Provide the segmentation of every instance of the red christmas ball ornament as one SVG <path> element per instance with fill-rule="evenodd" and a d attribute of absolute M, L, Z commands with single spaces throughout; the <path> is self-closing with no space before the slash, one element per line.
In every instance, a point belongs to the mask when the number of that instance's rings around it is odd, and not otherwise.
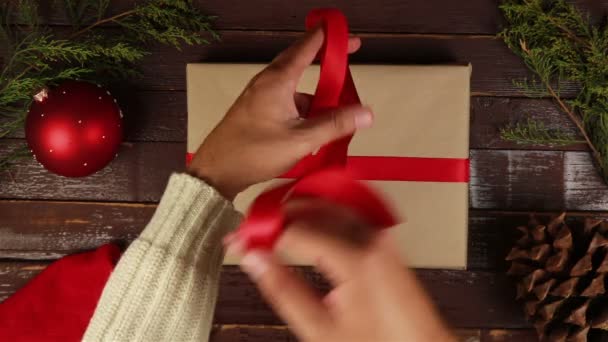
<path fill-rule="evenodd" d="M 122 138 L 122 113 L 111 94 L 100 86 L 88 82 L 78 81 L 66 81 L 52 89 L 45 89 L 35 96 L 27 117 L 25 128 L 27 142 L 34 156 L 46 169 L 57 174 L 69 177 L 81 177 L 89 175 L 103 168 L 115 157 Z"/>

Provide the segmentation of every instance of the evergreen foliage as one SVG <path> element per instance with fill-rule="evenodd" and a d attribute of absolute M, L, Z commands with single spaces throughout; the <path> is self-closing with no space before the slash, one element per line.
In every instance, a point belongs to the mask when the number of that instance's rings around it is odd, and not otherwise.
<path fill-rule="evenodd" d="M 540 95 L 544 93 L 551 97 L 559 107 L 576 125 L 589 148 L 604 180 L 608 183 L 608 26 L 605 21 L 601 24 L 595 25 L 590 24 L 588 16 L 584 15 L 573 5 L 563 0 L 504 0 L 500 6 L 506 20 L 507 26 L 499 35 L 513 52 L 522 58 L 526 65 L 536 76 L 535 84 L 528 82 L 519 82 L 526 92 Z M 503 129 L 503 138 L 524 143 L 529 143 L 529 130 Z M 573 100 L 562 97 L 560 89 L 564 84 L 575 85 L 579 91 Z M 532 139 L 535 143 L 555 141 L 556 135 L 535 135 L 540 140 Z"/>
<path fill-rule="evenodd" d="M 530 145 L 540 145 L 559 146 L 570 145 L 580 143 L 585 143 L 585 141 L 577 138 L 559 129 L 549 129 L 541 122 L 529 119 L 527 121 L 518 123 L 512 126 L 502 128 L 500 132 L 503 139 L 521 144 Z"/>
<path fill-rule="evenodd" d="M 8 0 L 0 5 L 0 59 L 2 66 L 0 77 L 0 138 L 22 128 L 33 95 L 45 87 L 69 79 L 81 79 L 99 82 L 122 79 L 130 79 L 139 75 L 137 64 L 148 52 L 145 43 L 158 42 L 179 49 L 184 44 L 208 44 L 204 34 L 215 39 L 219 38 L 209 25 L 213 18 L 202 14 L 192 5 L 190 0 L 153 0 L 143 1 L 130 10 L 112 15 L 107 14 L 110 0 L 55 0 L 54 5 L 62 7 L 71 23 L 71 32 L 55 32 L 42 24 L 37 0 Z M 108 23 L 123 29 L 109 30 L 102 27 Z M 0 168 L 6 165 L 9 157 L 0 157 Z"/>

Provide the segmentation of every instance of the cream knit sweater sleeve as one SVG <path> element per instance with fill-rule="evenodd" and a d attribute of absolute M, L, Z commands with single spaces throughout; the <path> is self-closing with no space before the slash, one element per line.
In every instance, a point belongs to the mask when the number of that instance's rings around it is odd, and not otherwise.
<path fill-rule="evenodd" d="M 141 234 L 130 246 L 123 255 L 108 281 L 83 339 L 85 341 L 205 341 L 209 338 L 217 292 L 223 254 L 221 238 L 238 224 L 241 216 L 233 209 L 232 204 L 203 182 L 186 174 L 173 174 L 158 207 L 150 222 Z"/>

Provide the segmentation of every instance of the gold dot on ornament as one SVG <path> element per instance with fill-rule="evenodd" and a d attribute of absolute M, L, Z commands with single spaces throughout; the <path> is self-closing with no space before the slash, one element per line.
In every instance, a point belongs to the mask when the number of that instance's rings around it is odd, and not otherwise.
<path fill-rule="evenodd" d="M 53 149 L 50 149 L 49 152 L 52 153 L 53 151 Z"/>
<path fill-rule="evenodd" d="M 103 137 L 102 135 L 102 139 L 105 139 L 106 138 L 105 134 Z"/>
<path fill-rule="evenodd" d="M 85 161 L 85 163 L 83 163 L 83 166 L 87 166 L 88 165 Z"/>
<path fill-rule="evenodd" d="M 78 123 L 81 124 L 82 122 L 82 120 L 78 120 Z"/>
<path fill-rule="evenodd" d="M 102 100 L 102 96 L 98 96 L 100 97 L 97 99 Z"/>
<path fill-rule="evenodd" d="M 44 117 L 46 115 L 43 113 L 42 112 L 41 117 Z"/>
<path fill-rule="evenodd" d="M 61 93 L 65 95 L 66 93 L 66 91 L 64 91 Z"/>

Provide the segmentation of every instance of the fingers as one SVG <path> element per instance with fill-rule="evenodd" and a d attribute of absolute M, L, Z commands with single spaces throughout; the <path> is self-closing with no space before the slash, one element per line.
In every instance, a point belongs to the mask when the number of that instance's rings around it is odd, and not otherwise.
<path fill-rule="evenodd" d="M 331 322 L 331 318 L 322 301 L 321 297 L 301 279 L 297 275 L 281 264 L 270 253 L 261 251 L 250 251 L 242 258 L 241 267 L 257 285 L 262 295 L 270 304 L 279 316 L 283 318 L 294 331 L 296 335 L 300 336 L 305 340 L 313 340 L 321 331 L 325 331 Z"/>
<path fill-rule="evenodd" d="M 276 247 L 279 251 L 287 253 L 296 260 L 305 260 L 313 263 L 320 272 L 324 274 L 329 281 L 336 287 L 352 279 L 354 274 L 358 271 L 360 261 L 365 249 L 351 242 L 343 236 L 339 236 L 335 234 L 328 233 L 332 228 L 329 223 L 309 222 L 299 221 L 290 225 L 282 235 Z M 339 225 L 340 223 L 334 220 L 334 225 Z"/>
<path fill-rule="evenodd" d="M 351 245 L 362 246 L 368 246 L 376 236 L 375 231 L 369 229 L 369 224 L 356 212 L 351 209 L 323 199 L 298 198 L 288 200 L 285 204 L 285 211 L 291 225 L 309 226 L 305 228 L 308 230 L 318 231 L 331 237 L 337 237 Z"/>
<path fill-rule="evenodd" d="M 275 67 L 283 70 L 292 76 L 292 77 L 299 78 L 303 72 L 314 60 L 323 43 L 324 35 L 321 26 L 318 26 L 313 29 L 305 33 L 303 37 L 299 39 L 275 58 L 269 66 L 271 68 Z"/>
<path fill-rule="evenodd" d="M 318 26 L 313 29 L 303 34 L 305 35 L 277 56 L 269 66 L 271 68 L 278 68 L 288 73 L 290 77 L 298 79 L 306 68 L 313 62 L 322 46 L 324 38 L 324 33 L 321 26 Z M 358 51 L 361 46 L 361 40 L 357 37 L 350 37 L 348 43 L 348 52 L 351 53 Z"/>
<path fill-rule="evenodd" d="M 356 52 L 360 49 L 361 45 L 361 39 L 358 37 L 351 36 L 353 37 L 349 37 L 348 46 L 348 53 L 351 54 Z"/>
<path fill-rule="evenodd" d="M 353 133 L 356 129 L 370 127 L 373 123 L 373 116 L 371 108 L 359 105 L 351 105 L 330 110 L 325 113 L 320 113 L 313 118 L 299 122 L 295 128 L 305 131 L 305 134 L 297 135 L 307 140 L 305 142 L 311 152 L 328 143 Z"/>

